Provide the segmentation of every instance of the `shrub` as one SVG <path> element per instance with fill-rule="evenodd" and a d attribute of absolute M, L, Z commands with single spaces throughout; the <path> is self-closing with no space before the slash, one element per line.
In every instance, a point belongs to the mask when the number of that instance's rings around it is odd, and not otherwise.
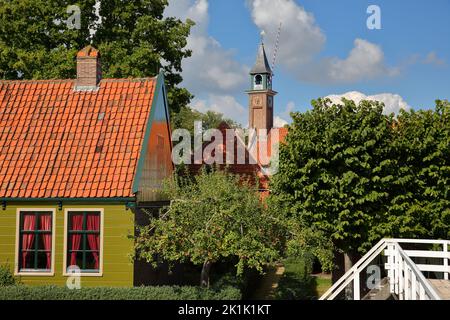
<path fill-rule="evenodd" d="M 11 271 L 10 267 L 6 265 L 0 265 L 0 287 L 8 286 L 12 286 L 18 284 L 18 281 L 14 276 Z"/>
<path fill-rule="evenodd" d="M 305 257 L 292 257 L 284 260 L 285 271 L 282 277 L 279 281 L 278 287 L 275 293 L 275 298 L 283 300 L 309 300 L 317 298 L 317 279 L 309 274 L 312 272 L 312 260 Z"/>
<path fill-rule="evenodd" d="M 218 279 L 214 281 L 212 287 L 216 289 L 228 287 L 232 287 L 238 289 L 241 293 L 243 300 L 251 299 L 258 288 L 259 288 L 262 277 L 262 274 L 257 271 L 258 270 L 246 268 L 241 276 L 237 276 L 234 270 L 236 268 L 230 268 L 229 272 L 223 272 L 221 275 L 214 277 Z"/>
<path fill-rule="evenodd" d="M 92 288 L 83 288 L 79 290 L 71 290 L 65 287 L 47 286 L 34 287 L 22 285 L 18 286 L 0 287 L 0 300 L 237 300 L 241 299 L 241 295 L 238 289 L 231 287 L 225 287 L 219 290 L 209 289 L 204 289 L 199 287 L 179 286 L 164 286 L 125 288 L 98 287 Z"/>

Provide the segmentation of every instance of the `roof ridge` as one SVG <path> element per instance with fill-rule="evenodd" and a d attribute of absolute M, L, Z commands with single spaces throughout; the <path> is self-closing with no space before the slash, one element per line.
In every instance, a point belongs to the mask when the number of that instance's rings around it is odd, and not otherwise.
<path fill-rule="evenodd" d="M 74 79 L 20 79 L 8 80 L 0 79 L 0 83 L 42 83 L 61 82 L 67 82 L 74 81 Z"/>
<path fill-rule="evenodd" d="M 72 82 L 76 80 L 77 79 L 22 79 L 6 80 L 0 79 L 0 83 L 51 83 Z M 103 82 L 128 82 L 133 81 L 131 82 L 149 81 L 153 81 L 159 76 L 155 76 L 153 77 L 129 78 L 104 78 L 100 81 Z"/>
<path fill-rule="evenodd" d="M 155 76 L 153 77 L 149 77 L 131 78 L 104 78 L 100 81 L 115 82 L 119 82 L 132 81 L 137 81 L 135 82 L 142 81 L 147 81 L 151 80 L 154 81 L 159 76 Z"/>

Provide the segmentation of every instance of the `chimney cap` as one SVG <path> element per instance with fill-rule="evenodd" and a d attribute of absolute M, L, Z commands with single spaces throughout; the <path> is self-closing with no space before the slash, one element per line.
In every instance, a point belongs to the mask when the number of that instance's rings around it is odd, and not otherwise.
<path fill-rule="evenodd" d="M 77 58 L 84 58 L 89 57 L 98 58 L 100 57 L 100 53 L 96 48 L 91 45 L 89 45 L 84 48 L 80 50 L 77 54 Z"/>

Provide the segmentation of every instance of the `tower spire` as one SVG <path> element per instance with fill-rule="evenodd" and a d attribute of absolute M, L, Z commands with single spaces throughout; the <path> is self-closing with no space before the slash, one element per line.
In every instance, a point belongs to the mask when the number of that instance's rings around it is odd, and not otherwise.
<path fill-rule="evenodd" d="M 250 128 L 271 130 L 273 126 L 273 117 L 274 97 L 277 93 L 272 90 L 272 78 L 273 74 L 268 61 L 264 46 L 264 42 L 263 33 L 261 33 L 261 42 L 259 45 L 255 64 L 250 72 L 251 88 L 246 92 L 249 96 L 249 122 Z"/>
<path fill-rule="evenodd" d="M 272 75 L 272 71 L 270 67 L 265 50 L 264 44 L 262 41 L 259 46 L 258 51 L 257 58 L 255 64 L 252 69 L 251 68 L 250 74 L 263 74 L 263 73 Z"/>

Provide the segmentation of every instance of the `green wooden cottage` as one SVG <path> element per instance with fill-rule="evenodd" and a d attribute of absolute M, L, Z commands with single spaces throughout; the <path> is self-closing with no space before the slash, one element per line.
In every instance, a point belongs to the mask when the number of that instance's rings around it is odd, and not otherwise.
<path fill-rule="evenodd" d="M 89 45 L 77 54 L 77 80 L 0 81 L 0 265 L 8 265 L 25 284 L 46 284 L 65 285 L 74 265 L 80 269 L 82 286 L 133 286 L 139 273 L 129 256 L 133 248 L 133 240 L 127 236 L 133 235 L 138 207 L 156 208 L 161 205 L 159 194 L 161 181 L 172 173 L 170 125 L 163 74 L 154 78 L 134 79 L 102 79 L 100 53 Z"/>

